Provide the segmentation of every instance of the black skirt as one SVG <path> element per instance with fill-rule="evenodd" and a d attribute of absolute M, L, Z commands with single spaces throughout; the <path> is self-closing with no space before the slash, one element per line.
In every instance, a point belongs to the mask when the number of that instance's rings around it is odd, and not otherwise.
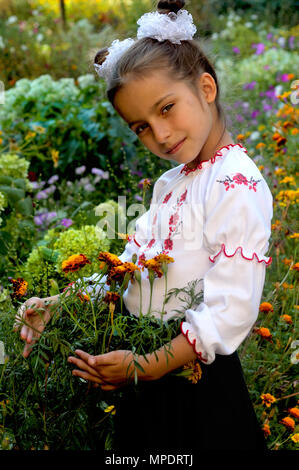
<path fill-rule="evenodd" d="M 132 384 L 123 389 L 123 396 L 116 405 L 115 426 L 115 439 L 113 450 L 130 450 L 138 452 L 174 450 L 178 453 L 183 450 L 189 450 L 193 452 L 207 450 L 243 450 L 266 451 L 267 449 L 263 433 L 256 417 L 244 378 L 239 358 L 236 352 L 229 356 L 217 355 L 214 362 L 208 365 L 201 363 L 202 373 L 201 379 L 195 384 L 183 377 L 179 377 L 169 374 L 156 381 L 141 382 L 136 386 Z"/>

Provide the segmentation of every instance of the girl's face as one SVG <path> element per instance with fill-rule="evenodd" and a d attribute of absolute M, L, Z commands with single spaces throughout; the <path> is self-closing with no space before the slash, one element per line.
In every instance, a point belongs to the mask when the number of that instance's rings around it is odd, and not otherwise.
<path fill-rule="evenodd" d="M 173 160 L 180 164 L 189 163 L 200 156 L 200 160 L 209 159 L 217 138 L 213 124 L 217 116 L 214 100 L 216 95 L 216 86 L 212 76 L 206 73 L 202 74 L 196 86 L 202 101 L 185 81 L 171 80 L 166 73 L 154 72 L 145 78 L 129 79 L 115 95 L 114 106 L 118 112 L 128 124 L 132 131 L 136 133 L 143 144 L 153 153 L 159 157 L 168 160 Z"/>

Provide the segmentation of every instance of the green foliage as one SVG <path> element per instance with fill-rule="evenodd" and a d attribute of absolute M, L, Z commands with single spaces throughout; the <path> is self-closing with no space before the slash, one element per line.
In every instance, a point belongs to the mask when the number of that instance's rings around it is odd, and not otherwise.
<path fill-rule="evenodd" d="M 116 409 L 122 393 L 121 389 L 107 393 L 98 388 L 93 388 L 83 380 L 72 376 L 72 370 L 67 358 L 77 349 L 81 349 L 91 354 L 98 354 L 117 349 L 132 350 L 135 355 L 131 377 L 137 388 L 136 373 L 140 366 L 136 356 L 146 354 L 164 346 L 166 355 L 171 354 L 167 343 L 178 334 L 184 308 L 176 319 L 164 323 L 162 318 L 146 315 L 138 317 L 121 311 L 120 304 L 116 305 L 113 321 L 109 309 L 100 296 L 91 301 L 82 301 L 77 297 L 78 287 L 67 297 L 63 294 L 52 318 L 38 342 L 34 344 L 29 359 L 24 359 L 22 355 L 24 344 L 12 330 L 16 309 L 12 304 L 0 317 L 0 337 L 5 339 L 5 350 L 7 357 L 5 364 L 0 366 L 0 421 L 9 435 L 12 447 L 21 450 L 43 450 L 45 446 L 51 450 L 97 450 L 113 448 L 113 415 L 104 411 L 110 405 L 114 405 Z M 99 280 L 97 284 L 100 289 L 103 285 L 103 281 Z M 184 294 L 188 293 L 189 289 L 185 287 Z"/>

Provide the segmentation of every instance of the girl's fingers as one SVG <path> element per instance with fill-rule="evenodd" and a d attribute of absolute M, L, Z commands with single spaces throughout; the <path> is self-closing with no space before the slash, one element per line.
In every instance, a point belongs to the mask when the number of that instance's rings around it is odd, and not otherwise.
<path fill-rule="evenodd" d="M 69 363 L 73 364 L 77 367 L 84 371 L 86 371 L 95 377 L 99 377 L 99 376 L 98 372 L 94 369 L 93 369 L 84 361 L 80 359 L 73 357 L 69 357 L 68 360 Z"/>
<path fill-rule="evenodd" d="M 87 372 L 80 370 L 75 369 L 72 371 L 72 375 L 77 376 L 89 381 L 99 384 L 104 384 L 104 380 L 103 382 L 100 378 L 93 375 Z"/>
<path fill-rule="evenodd" d="M 23 352 L 23 357 L 26 358 L 28 357 L 32 349 L 33 345 L 33 344 L 32 342 L 29 346 L 29 344 L 25 344 L 25 346 Z"/>

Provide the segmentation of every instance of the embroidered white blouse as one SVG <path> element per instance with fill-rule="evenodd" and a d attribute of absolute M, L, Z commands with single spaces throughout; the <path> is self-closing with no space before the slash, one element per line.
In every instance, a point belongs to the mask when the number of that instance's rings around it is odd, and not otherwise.
<path fill-rule="evenodd" d="M 192 280 L 199 279 L 198 292 L 203 289 L 203 301 L 193 309 L 187 309 L 181 325 L 181 332 L 193 347 L 199 358 L 207 364 L 213 363 L 216 354 L 228 355 L 234 352 L 249 333 L 257 317 L 265 279 L 265 269 L 271 262 L 271 258 L 266 256 L 271 232 L 272 206 L 273 200 L 269 187 L 252 159 L 246 154 L 247 150 L 240 144 L 231 144 L 220 149 L 210 160 L 202 162 L 193 170 L 182 164 L 165 172 L 154 185 L 150 209 L 137 220 L 135 233 L 129 240 L 124 251 L 119 257 L 123 262 L 132 260 L 133 253 L 137 255 L 136 264 L 142 267 L 141 260 L 152 258 L 163 251 L 175 260 L 168 265 L 167 290 L 184 287 Z M 152 313 L 160 317 L 165 291 L 165 276 L 155 278 L 152 297 Z M 130 282 L 124 296 L 124 302 L 129 312 L 138 316 L 140 307 L 139 284 Z M 147 313 L 150 299 L 150 287 L 147 268 L 141 271 L 142 287 L 142 313 Z M 177 315 L 176 309 L 181 307 L 179 299 L 173 295 L 163 308 L 166 312 L 163 318 L 167 320 Z M 95 279 L 96 274 L 84 280 Z"/>

